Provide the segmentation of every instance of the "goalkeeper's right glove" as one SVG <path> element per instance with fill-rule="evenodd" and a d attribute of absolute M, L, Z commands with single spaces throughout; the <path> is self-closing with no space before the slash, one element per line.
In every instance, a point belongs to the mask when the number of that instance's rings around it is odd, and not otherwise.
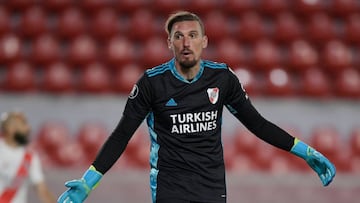
<path fill-rule="evenodd" d="M 67 190 L 58 198 L 57 202 L 60 203 L 83 203 L 84 201 L 92 190 L 95 189 L 103 175 L 99 172 L 96 170 L 94 166 L 90 166 L 90 168 L 86 171 L 81 179 L 74 180 L 65 182 L 65 186 L 69 188 L 68 190 Z"/>

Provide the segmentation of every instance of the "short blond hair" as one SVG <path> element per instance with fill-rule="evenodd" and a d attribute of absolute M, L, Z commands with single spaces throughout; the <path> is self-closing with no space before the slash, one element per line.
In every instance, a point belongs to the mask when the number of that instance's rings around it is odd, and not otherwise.
<path fill-rule="evenodd" d="M 193 13 L 186 11 L 179 11 L 175 13 L 170 15 L 165 24 L 165 29 L 166 33 L 170 36 L 173 26 L 175 23 L 185 21 L 197 21 L 200 25 L 203 36 L 205 34 L 205 30 L 204 25 L 200 17 Z"/>

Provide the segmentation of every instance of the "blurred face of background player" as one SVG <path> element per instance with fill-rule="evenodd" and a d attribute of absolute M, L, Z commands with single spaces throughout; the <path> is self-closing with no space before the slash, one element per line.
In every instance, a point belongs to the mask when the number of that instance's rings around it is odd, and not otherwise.
<path fill-rule="evenodd" d="M 184 75 L 188 79 L 192 79 L 197 73 L 200 67 L 200 62 L 201 56 L 203 49 L 207 47 L 208 39 L 204 34 L 202 30 L 199 22 L 194 20 L 193 21 L 182 21 L 174 23 L 168 37 L 168 44 L 169 48 L 173 51 L 175 58 L 175 63 L 176 67 L 180 74 Z"/>
<path fill-rule="evenodd" d="M 1 116 L 1 128 L 2 134 L 6 143 L 11 146 L 16 147 L 23 146 L 27 145 L 29 141 L 30 127 L 24 114 L 19 112 L 11 112 L 7 113 L 3 113 Z"/>

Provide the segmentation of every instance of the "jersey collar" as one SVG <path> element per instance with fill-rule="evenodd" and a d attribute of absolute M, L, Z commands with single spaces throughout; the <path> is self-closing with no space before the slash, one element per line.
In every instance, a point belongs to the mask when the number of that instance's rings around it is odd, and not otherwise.
<path fill-rule="evenodd" d="M 196 76 L 195 76 L 193 80 L 189 81 L 182 76 L 181 75 L 176 69 L 175 64 L 175 58 L 174 58 L 170 60 L 169 63 L 172 74 L 178 79 L 183 82 L 188 83 L 190 84 L 195 82 L 200 78 L 202 74 L 204 69 L 204 65 L 203 60 L 200 60 L 200 69 Z"/>

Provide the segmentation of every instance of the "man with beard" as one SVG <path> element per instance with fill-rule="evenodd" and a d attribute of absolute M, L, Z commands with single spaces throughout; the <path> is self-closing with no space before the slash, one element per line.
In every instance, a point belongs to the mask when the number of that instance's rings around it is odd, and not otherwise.
<path fill-rule="evenodd" d="M 1 115 L 1 129 L 2 139 L 0 139 L 0 203 L 25 203 L 27 198 L 27 190 L 29 183 L 34 185 L 39 198 L 44 203 L 52 203 L 56 202 L 54 197 L 48 189 L 47 185 L 45 184 L 42 170 L 39 158 L 35 153 L 31 151 L 26 147 L 29 142 L 30 127 L 24 114 L 20 112 L 8 112 Z"/>
<path fill-rule="evenodd" d="M 207 47 L 208 42 L 203 23 L 197 15 L 182 10 L 170 16 L 167 21 L 165 27 L 168 37 L 167 41 L 169 49 L 173 52 L 174 58 L 163 64 L 148 70 L 144 74 L 134 86 L 127 101 L 121 120 L 100 151 L 93 163 L 80 180 L 70 181 L 64 184 L 69 188 L 58 199 L 58 203 L 81 203 L 97 185 L 102 177 L 111 167 L 123 152 L 129 140 L 142 121 L 146 118 L 149 129 L 151 142 L 150 161 L 150 185 L 153 203 L 226 203 L 225 171 L 221 138 L 221 129 L 223 105 L 253 133 L 261 139 L 276 147 L 290 152 L 306 160 L 309 165 L 317 172 L 324 186 L 328 185 L 332 180 L 335 174 L 335 168 L 327 158 L 303 142 L 295 138 L 261 116 L 251 103 L 249 98 L 238 79 L 227 65 L 201 59 L 203 49 Z"/>

